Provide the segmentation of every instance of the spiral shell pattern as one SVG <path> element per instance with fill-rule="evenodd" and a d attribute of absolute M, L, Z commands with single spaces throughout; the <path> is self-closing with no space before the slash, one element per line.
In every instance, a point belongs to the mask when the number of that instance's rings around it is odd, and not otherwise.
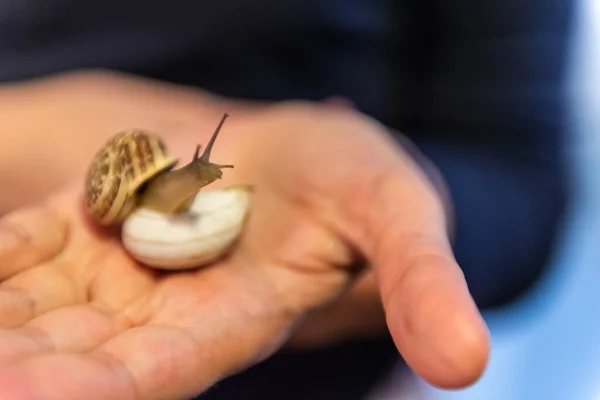
<path fill-rule="evenodd" d="M 109 225 L 119 223 L 128 215 L 136 204 L 138 189 L 158 174 L 173 167 L 177 163 L 177 159 L 170 155 L 164 142 L 156 135 L 145 131 L 135 130 L 119 132 L 106 142 L 93 158 L 86 175 L 85 186 L 85 204 L 89 214 L 101 225 Z"/>

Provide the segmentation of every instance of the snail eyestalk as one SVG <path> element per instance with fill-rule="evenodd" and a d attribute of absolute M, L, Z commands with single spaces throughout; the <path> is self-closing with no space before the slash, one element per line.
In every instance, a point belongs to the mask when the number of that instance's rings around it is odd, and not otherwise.
<path fill-rule="evenodd" d="M 205 162 L 209 162 L 209 159 L 212 148 L 217 137 L 228 115 L 229 114 L 225 113 L 210 139 L 209 140 L 205 149 L 200 159 L 201 160 Z M 199 151 L 199 147 L 197 147 L 194 159 L 197 159 L 197 155 Z"/>
<path fill-rule="evenodd" d="M 199 151 L 201 147 L 201 145 L 197 145 L 196 148 L 194 155 L 192 159 L 192 164 L 197 165 L 208 164 L 216 167 L 220 169 L 227 168 L 234 168 L 234 166 L 229 164 L 224 165 L 222 164 L 217 164 L 211 163 L 208 159 L 208 157 L 204 158 L 205 153 L 202 157 L 199 157 Z"/>
<path fill-rule="evenodd" d="M 215 164 L 210 161 L 210 155 L 215 141 L 228 115 L 229 114 L 225 113 L 206 146 L 201 156 L 199 156 L 201 145 L 197 145 L 193 158 L 190 165 L 194 167 L 194 172 L 197 176 L 198 180 L 202 182 L 207 182 L 201 186 L 205 186 L 213 181 L 222 177 L 222 173 L 221 169 L 228 168 L 234 168 L 234 166 L 229 164 Z"/>
<path fill-rule="evenodd" d="M 196 149 L 193 157 L 192 160 L 193 161 L 197 160 L 199 155 L 199 152 L 202 146 L 203 145 L 199 144 L 196 147 Z"/>

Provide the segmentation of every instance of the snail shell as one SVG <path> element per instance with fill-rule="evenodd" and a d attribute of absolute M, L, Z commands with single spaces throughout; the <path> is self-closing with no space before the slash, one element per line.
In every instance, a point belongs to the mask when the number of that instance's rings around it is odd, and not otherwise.
<path fill-rule="evenodd" d="M 168 215 L 144 208 L 137 209 L 125 220 L 122 230 L 122 238 L 124 246 L 133 257 L 142 263 L 163 269 L 185 269 L 192 268 L 210 263 L 223 256 L 241 234 L 245 219 L 248 213 L 251 189 L 240 185 L 201 193 L 196 196 L 188 212 L 172 215 Z"/>
<path fill-rule="evenodd" d="M 135 206 L 137 201 L 137 192 L 140 187 L 158 174 L 172 168 L 178 160 L 168 153 L 165 143 L 156 135 L 149 132 L 137 130 L 118 132 L 98 151 L 92 161 L 87 173 L 85 191 L 85 204 L 90 215 L 100 224 L 105 226 L 120 223 L 132 210 Z"/>

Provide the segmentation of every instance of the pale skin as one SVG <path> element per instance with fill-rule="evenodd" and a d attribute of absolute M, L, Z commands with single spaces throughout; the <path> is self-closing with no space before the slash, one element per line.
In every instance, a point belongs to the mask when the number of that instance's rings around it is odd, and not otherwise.
<path fill-rule="evenodd" d="M 121 76 L 93 73 L 60 78 L 33 86 L 12 88 L 12 108 L 29 98 L 30 108 L 22 108 L 21 116 L 37 110 L 37 122 L 9 112 L 15 138 L 40 137 L 46 146 L 56 134 L 57 147 L 68 142 L 80 151 L 66 159 L 55 159 L 56 170 L 41 179 L 47 185 L 19 193 L 18 203 L 2 205 L 12 211 L 0 221 L 0 355 L 0 398 L 88 399 L 183 399 L 198 394 L 223 377 L 244 369 L 285 346 L 315 347 L 354 337 L 390 333 L 404 359 L 427 381 L 441 387 L 460 387 L 471 384 L 483 373 L 489 356 L 489 335 L 451 251 L 447 222 L 451 209 L 409 155 L 391 139 L 385 127 L 351 110 L 298 102 L 269 106 L 220 100 L 207 94 Z M 229 259 L 200 271 L 164 274 L 140 266 L 129 258 L 112 232 L 101 231 L 88 221 L 82 211 L 83 172 L 72 165 L 85 165 L 99 144 L 116 130 L 145 121 L 147 128 L 172 134 L 165 136 L 172 151 L 184 161 L 190 159 L 197 143 L 205 143 L 225 110 L 230 114 L 211 156 L 214 162 L 233 165 L 211 189 L 242 182 L 257 186 L 252 213 L 242 240 Z M 27 163 L 17 142 L 11 161 L 21 166 Z M 49 164 L 49 148 L 38 147 L 33 151 Z M 45 138 L 38 133 L 42 126 L 51 133 Z M 352 268 L 363 264 L 360 275 Z"/>

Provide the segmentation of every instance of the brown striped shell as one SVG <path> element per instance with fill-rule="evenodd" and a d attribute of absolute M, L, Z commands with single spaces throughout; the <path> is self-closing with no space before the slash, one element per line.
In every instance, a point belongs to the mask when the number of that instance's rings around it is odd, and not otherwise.
<path fill-rule="evenodd" d="M 137 199 L 137 192 L 140 187 L 158 174 L 172 168 L 178 160 L 168 153 L 165 143 L 157 136 L 148 132 L 136 130 L 118 132 L 100 149 L 93 159 L 88 169 L 85 184 L 85 204 L 90 215 L 101 225 L 110 225 L 122 222 L 136 205 Z"/>

